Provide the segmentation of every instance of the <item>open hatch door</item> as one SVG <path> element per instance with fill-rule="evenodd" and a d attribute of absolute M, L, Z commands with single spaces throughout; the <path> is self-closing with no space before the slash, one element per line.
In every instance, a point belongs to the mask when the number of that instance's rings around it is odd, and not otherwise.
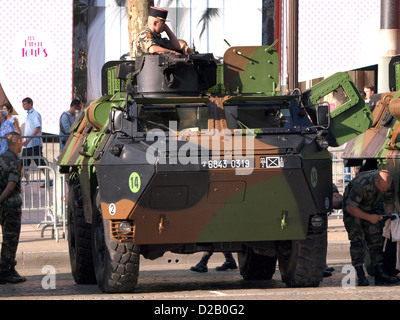
<path fill-rule="evenodd" d="M 360 93 L 347 73 L 340 72 L 333 75 L 320 82 L 308 90 L 303 95 L 303 105 L 307 107 L 313 107 L 318 108 L 318 104 L 328 103 L 330 107 L 330 115 L 331 117 L 329 131 L 332 137 L 336 141 L 336 145 L 330 145 L 334 147 L 342 145 L 364 132 L 372 125 L 373 121 L 372 113 L 366 104 Z"/>

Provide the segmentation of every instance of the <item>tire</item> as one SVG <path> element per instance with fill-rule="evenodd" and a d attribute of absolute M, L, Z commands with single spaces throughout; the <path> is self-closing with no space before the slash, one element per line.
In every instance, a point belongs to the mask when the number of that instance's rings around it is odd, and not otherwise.
<path fill-rule="evenodd" d="M 71 270 L 72 275 L 76 283 L 81 284 L 93 284 L 97 282 L 94 276 L 94 270 L 92 257 L 91 236 L 91 224 L 86 223 L 83 210 L 80 186 L 76 184 L 72 184 L 69 189 L 67 216 L 68 236 L 67 235 Z"/>
<path fill-rule="evenodd" d="M 327 243 L 327 230 L 321 233 L 308 233 L 306 240 L 286 241 L 278 242 L 278 261 L 281 274 L 282 280 L 288 287 L 317 287 L 323 279 L 323 272 L 326 265 Z"/>
<path fill-rule="evenodd" d="M 239 264 L 240 272 L 244 280 L 270 280 L 275 273 L 276 267 L 277 257 L 275 256 L 273 257 L 261 255 L 256 253 L 250 248 L 246 248 L 243 252 L 238 252 L 238 260 Z"/>
<path fill-rule="evenodd" d="M 93 207 L 92 232 L 92 239 L 94 270 L 99 288 L 106 293 L 126 293 L 133 292 L 137 283 L 139 271 L 139 259 L 140 257 L 139 246 L 132 243 L 120 243 L 112 240 L 110 233 L 110 220 L 104 219 L 99 206 L 99 194 L 97 191 Z"/>

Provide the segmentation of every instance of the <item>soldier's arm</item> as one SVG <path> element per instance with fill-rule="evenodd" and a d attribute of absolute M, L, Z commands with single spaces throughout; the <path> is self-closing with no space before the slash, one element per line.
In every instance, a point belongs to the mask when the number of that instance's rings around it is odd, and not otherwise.
<path fill-rule="evenodd" d="M 0 199 L 0 205 L 10 196 L 16 186 L 17 183 L 13 181 L 9 181 L 6 187 L 2 193 L 1 192 Z"/>
<path fill-rule="evenodd" d="M 178 50 L 182 49 L 180 44 L 176 36 L 175 35 L 168 26 L 164 22 L 163 28 L 163 32 L 164 30 L 167 34 L 174 49 Z"/>
<path fill-rule="evenodd" d="M 370 214 L 366 213 L 357 207 L 351 206 L 346 206 L 346 211 L 353 216 L 361 219 L 366 220 L 374 224 L 375 224 L 383 219 L 383 217 L 377 214 Z"/>
<path fill-rule="evenodd" d="M 152 54 L 170 53 L 171 54 L 179 55 L 180 54 L 176 51 L 175 51 L 165 48 L 156 45 L 152 45 L 149 49 L 148 52 Z"/>

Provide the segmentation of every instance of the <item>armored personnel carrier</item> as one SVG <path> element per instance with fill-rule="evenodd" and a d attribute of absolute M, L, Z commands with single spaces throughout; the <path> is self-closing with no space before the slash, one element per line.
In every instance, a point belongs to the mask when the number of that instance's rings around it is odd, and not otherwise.
<path fill-rule="evenodd" d="M 332 162 L 328 147 L 341 145 L 369 128 L 373 121 L 371 113 L 348 75 L 344 73 L 336 74 L 303 93 L 297 91 L 284 96 L 277 88 L 279 81 L 279 56 L 273 45 L 252 47 L 231 47 L 226 51 L 222 64 L 217 64 L 212 54 L 196 54 L 188 56 L 148 55 L 134 62 L 120 61 L 107 63 L 103 69 L 104 95 L 90 104 L 72 128 L 69 139 L 58 162 L 61 172 L 69 175 L 68 217 L 68 239 L 72 274 L 77 283 L 97 283 L 103 292 L 129 292 L 134 290 L 138 278 L 140 258 L 157 259 L 167 252 L 190 254 L 202 251 L 237 252 L 241 276 L 246 280 L 271 279 L 278 263 L 283 282 L 289 287 L 318 286 L 323 277 L 327 247 L 327 214 L 332 208 Z"/>

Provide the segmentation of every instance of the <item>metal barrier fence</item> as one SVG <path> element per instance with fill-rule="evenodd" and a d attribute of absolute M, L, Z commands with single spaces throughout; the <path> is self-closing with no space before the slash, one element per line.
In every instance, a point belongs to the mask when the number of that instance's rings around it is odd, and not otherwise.
<path fill-rule="evenodd" d="M 340 193 L 343 194 L 345 189 L 347 185 L 355 176 L 355 172 L 354 168 L 345 167 L 344 162 L 341 156 L 344 150 L 342 146 L 341 148 L 330 148 L 329 150 L 332 155 L 332 178 L 333 182 L 337 187 Z M 331 216 L 336 216 L 338 219 L 343 214 L 342 210 L 334 210 Z"/>
<path fill-rule="evenodd" d="M 65 175 L 59 173 L 58 166 L 56 165 L 57 159 L 60 153 L 59 148 L 59 140 L 61 136 L 53 135 L 44 135 L 40 137 L 23 136 L 23 139 L 29 138 L 36 139 L 42 138 L 43 142 L 42 155 L 24 155 L 20 157 L 23 164 L 23 169 L 21 187 L 21 194 L 23 202 L 22 207 L 22 223 L 27 224 L 37 224 L 37 228 L 41 228 L 41 237 L 44 237 L 44 233 L 47 229 L 51 229 L 51 237 L 59 241 L 60 233 L 60 228 L 64 238 L 66 234 L 66 210 L 67 198 L 66 193 L 67 187 Z M 0 137 L 1 140 L 6 137 Z"/>
<path fill-rule="evenodd" d="M 41 236 L 44 237 L 44 232 L 48 227 L 51 231 L 51 236 L 58 241 L 60 236 L 60 227 L 62 232 L 62 238 L 66 235 L 67 186 L 66 176 L 59 173 L 58 166 L 56 165 L 57 159 L 60 153 L 59 148 L 59 140 L 61 136 L 55 135 L 44 135 L 40 137 L 43 139 L 43 156 L 25 156 L 20 158 L 25 162 L 30 159 L 32 164 L 23 166 L 22 193 L 23 202 L 22 211 L 22 223 L 37 224 L 38 228 L 42 227 Z M 354 170 L 347 170 L 344 165 L 341 155 L 344 149 L 342 148 L 330 148 L 333 160 L 332 167 L 333 182 L 342 194 L 347 184 L 355 175 Z M 342 210 L 335 210 L 331 215 L 339 218 L 342 214 Z M 39 160 L 42 160 L 44 165 L 33 165 L 35 160 L 40 164 Z M 32 138 L 36 139 L 38 137 L 32 137 L 24 136 L 23 138 Z"/>

